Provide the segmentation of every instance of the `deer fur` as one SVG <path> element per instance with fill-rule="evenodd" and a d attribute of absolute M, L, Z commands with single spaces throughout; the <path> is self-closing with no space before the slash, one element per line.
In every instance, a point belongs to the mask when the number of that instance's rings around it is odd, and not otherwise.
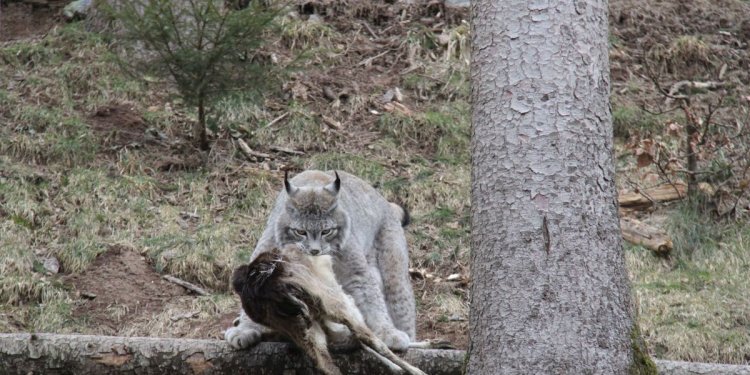
<path fill-rule="evenodd" d="M 307 255 L 294 245 L 289 245 L 279 249 L 275 249 L 261 254 L 249 264 L 240 266 L 234 271 L 232 284 L 235 291 L 240 297 L 244 311 L 254 321 L 283 334 L 289 338 L 311 358 L 318 369 L 326 375 L 341 375 L 340 370 L 336 367 L 328 350 L 327 337 L 334 334 L 333 325 L 338 324 L 345 326 L 362 346 L 376 352 L 392 368 L 396 365 L 408 373 L 414 375 L 426 375 L 425 373 L 398 357 L 369 329 L 351 297 L 346 294 L 336 280 L 332 268 L 331 257 L 327 255 L 315 256 Z"/>

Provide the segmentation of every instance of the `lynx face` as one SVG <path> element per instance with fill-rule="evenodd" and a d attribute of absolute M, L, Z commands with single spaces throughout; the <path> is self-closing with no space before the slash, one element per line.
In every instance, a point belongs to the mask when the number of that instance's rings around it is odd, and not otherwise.
<path fill-rule="evenodd" d="M 282 244 L 295 244 L 305 253 L 313 256 L 322 255 L 328 255 L 339 251 L 343 242 L 346 231 L 346 215 L 338 209 L 337 198 L 341 183 L 337 174 L 335 181 L 323 186 L 294 186 L 285 177 L 285 187 L 289 198 L 286 205 L 286 214 L 288 218 L 280 234 Z"/>

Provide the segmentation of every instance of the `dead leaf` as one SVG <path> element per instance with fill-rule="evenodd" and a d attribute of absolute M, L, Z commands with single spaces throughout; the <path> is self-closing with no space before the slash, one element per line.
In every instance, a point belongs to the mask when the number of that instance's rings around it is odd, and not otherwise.
<path fill-rule="evenodd" d="M 637 157 L 637 164 L 638 168 L 642 168 L 652 164 L 654 159 L 653 158 L 649 153 L 643 152 L 644 153 L 640 153 Z"/>
<path fill-rule="evenodd" d="M 681 125 L 677 123 L 673 122 L 668 124 L 668 134 L 675 136 L 679 135 L 683 129 L 682 125 Z"/>

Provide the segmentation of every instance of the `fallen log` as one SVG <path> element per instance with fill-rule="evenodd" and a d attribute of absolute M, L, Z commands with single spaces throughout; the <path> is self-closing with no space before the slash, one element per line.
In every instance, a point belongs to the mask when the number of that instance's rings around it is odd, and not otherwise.
<path fill-rule="evenodd" d="M 664 184 L 638 192 L 633 192 L 621 194 L 619 195 L 618 200 L 620 207 L 639 208 L 645 208 L 651 206 L 656 203 L 677 200 L 686 197 L 687 193 L 687 186 L 683 184 Z"/>
<path fill-rule="evenodd" d="M 0 334 L 0 374 L 105 374 L 182 374 L 205 375 L 248 373 L 262 375 L 303 374 L 315 374 L 312 363 L 297 349 L 286 343 L 263 342 L 249 350 L 234 350 L 225 341 L 182 339 L 44 334 Z M 402 355 L 404 359 L 431 375 L 460 375 L 465 352 L 456 350 L 412 349 Z M 390 370 L 370 354 L 361 350 L 356 350 L 349 353 L 334 354 L 335 362 L 344 374 L 391 374 Z"/>
<path fill-rule="evenodd" d="M 315 374 L 311 364 L 299 351 L 288 343 L 264 342 L 249 350 L 235 350 L 223 341 L 210 340 L 46 334 L 0 334 L 0 374 L 97 374 L 179 374 L 206 375 L 248 373 L 261 375 L 294 374 Z M 462 373 L 465 352 L 460 350 L 412 349 L 402 355 L 406 360 L 432 375 L 458 375 Z M 750 366 L 654 360 L 660 375 L 750 375 Z M 388 370 L 366 352 L 358 350 L 347 354 L 333 354 L 336 362 L 344 374 L 391 374 Z"/>
<path fill-rule="evenodd" d="M 660 255 L 667 255 L 673 249 L 673 244 L 670 237 L 664 230 L 654 227 L 632 218 L 620 218 L 621 230 L 623 239 L 628 242 L 642 246 Z"/>
<path fill-rule="evenodd" d="M 750 375 L 750 366 L 746 365 L 734 365 L 707 363 L 688 362 L 659 360 L 654 360 L 659 374 L 664 375 Z"/>

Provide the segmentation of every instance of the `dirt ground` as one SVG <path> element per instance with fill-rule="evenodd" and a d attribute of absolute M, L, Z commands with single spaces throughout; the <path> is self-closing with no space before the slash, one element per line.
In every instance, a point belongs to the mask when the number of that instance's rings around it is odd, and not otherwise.
<path fill-rule="evenodd" d="M 31 4 L 12 2 L 4 6 L 0 6 L 0 42 L 32 38 L 38 38 L 43 36 L 53 27 L 60 22 L 60 8 L 65 5 L 66 1 L 52 1 L 52 6 L 36 7 Z"/>
<path fill-rule="evenodd" d="M 396 72 L 414 68 L 416 62 L 401 39 L 405 31 L 402 9 L 390 4 L 374 4 L 346 10 L 335 7 L 324 9 L 300 8 L 301 18 L 306 19 L 313 11 L 324 15 L 332 30 L 328 44 L 341 43 L 342 38 L 349 39 L 347 53 L 338 57 L 341 61 L 331 69 L 312 69 L 309 74 L 297 75 L 286 86 L 294 99 L 306 102 L 311 110 L 323 114 L 330 113 L 348 126 L 339 132 L 322 134 L 325 142 L 299 145 L 298 149 L 305 152 L 325 151 L 328 143 L 340 145 L 353 152 L 371 145 L 380 136 L 374 126 L 378 118 L 361 109 L 364 105 L 380 107 L 380 99 L 365 97 L 380 88 L 396 87 L 399 80 Z M 146 321 L 160 314 L 172 314 L 171 308 L 188 310 L 192 296 L 184 289 L 163 280 L 152 261 L 132 247 L 114 245 L 101 254 L 80 273 L 65 274 L 61 280 L 72 289 L 75 297 L 71 318 L 86 324 L 86 333 L 117 334 L 150 334 Z M 141 156 L 139 168 L 146 168 L 167 184 L 170 180 L 170 172 L 199 168 L 206 161 L 190 146 L 189 137 L 178 132 L 165 133 L 149 128 L 149 123 L 132 103 L 117 102 L 99 108 L 88 114 L 87 121 L 99 145 L 96 163 L 105 165 L 114 162 L 123 151 L 136 152 Z M 2 7 L 0 42 L 41 39 L 54 27 L 63 25 L 59 5 L 35 7 L 31 5 L 13 2 Z M 467 316 L 457 315 L 438 320 L 433 312 L 422 309 L 419 313 L 418 337 L 447 342 L 458 348 L 466 348 Z M 165 333 L 176 337 L 221 338 L 221 333 L 237 315 L 234 309 L 200 321 L 193 316 L 176 313 L 169 317 L 173 321 L 188 322 Z M 424 25 L 440 27 L 446 22 L 454 24 L 464 17 L 459 12 L 430 7 L 420 11 Z M 304 35 L 304 31 L 292 37 L 276 53 L 290 55 L 304 43 L 319 43 L 313 36 Z M 272 153 L 287 168 L 302 169 L 293 159 L 258 145 L 260 151 Z M 429 296 L 434 285 L 431 281 L 415 280 L 417 293 Z M 408 113 L 425 104 L 407 96 L 401 109 Z M 466 295 L 466 286 L 453 283 L 448 289 L 462 295 Z M 421 142 L 414 143 L 430 153 L 438 145 Z M 271 99 L 267 106 L 283 108 L 284 104 Z M 391 49 L 391 53 L 379 54 L 384 50 Z M 187 217 L 185 222 L 189 227 L 191 219 Z"/>
<path fill-rule="evenodd" d="M 98 256 L 84 272 L 66 277 L 64 282 L 74 287 L 76 295 L 80 297 L 79 304 L 74 308 L 72 316 L 76 319 L 85 319 L 88 324 L 98 327 L 102 334 L 118 335 L 121 329 L 136 320 L 148 320 L 156 313 L 162 311 L 167 301 L 189 293 L 183 288 L 164 280 L 142 256 L 133 250 L 119 246 L 114 246 L 106 252 Z"/>
<path fill-rule="evenodd" d="M 227 131 L 211 135 L 215 146 L 207 155 L 193 148 L 189 131 L 194 116 L 159 87 L 130 89 L 127 82 L 102 79 L 109 71 L 96 71 L 69 88 L 76 103 L 62 114 L 79 118 L 96 147 L 90 160 L 78 162 L 79 148 L 47 156 L 49 137 L 35 143 L 30 131 L 38 110 L 65 106 L 55 85 L 68 86 L 72 75 L 49 65 L 50 74 L 32 78 L 36 64 L 45 65 L 33 52 L 8 82 L 30 113 L 0 108 L 0 120 L 7 116 L 21 125 L 6 133 L 17 138 L 11 151 L 24 167 L 7 173 L 0 167 L 0 177 L 40 192 L 16 195 L 24 204 L 0 209 L 0 218 L 54 237 L 29 244 L 41 256 L 48 256 L 58 234 L 83 237 L 82 245 L 63 248 L 85 259 L 89 252 L 98 254 L 79 271 L 62 260 L 60 301 L 69 298 L 71 322 L 58 323 L 53 329 L 99 334 L 144 335 L 220 339 L 240 308 L 226 282 L 233 266 L 249 254 L 285 171 L 298 171 L 309 167 L 350 169 L 370 180 L 390 199 L 400 199 L 413 210 L 415 221 L 408 229 L 413 283 L 418 303 L 418 338 L 445 341 L 456 348 L 467 349 L 469 279 L 468 118 L 468 28 L 466 10 L 448 9 L 433 0 L 416 9 L 390 2 L 331 2 L 304 2 L 288 20 L 286 32 L 263 52 L 287 62 L 306 47 L 318 50 L 303 66 L 304 74 L 293 74 L 261 107 L 237 110 L 221 120 L 235 125 L 254 150 L 271 156 L 251 159 L 239 152 Z M 649 118 L 640 108 L 663 109 L 665 101 L 648 76 L 651 62 L 660 60 L 661 78 L 666 86 L 682 79 L 715 80 L 720 76 L 737 89 L 736 98 L 750 95 L 750 2 L 734 0 L 651 1 L 646 0 L 611 0 L 610 5 L 610 55 L 613 110 L 617 140 L 618 188 L 625 192 L 663 182 L 655 168 L 637 168 L 632 153 L 639 141 L 663 136 L 662 126 L 680 118 Z M 648 344 L 662 358 L 745 362 L 737 352 L 748 346 L 747 319 L 741 316 L 748 306 L 738 306 L 734 314 L 720 304 L 731 297 L 720 293 L 723 284 L 744 285 L 708 277 L 703 270 L 679 273 L 677 261 L 656 259 L 642 252 L 627 252 L 640 313 L 657 316 L 642 325 Z M 0 46 L 41 40 L 56 27 L 63 27 L 59 6 L 40 7 L 14 2 L 1 6 Z M 0 321 L 17 332 L 34 328 L 45 312 L 0 311 Z M 215 294 L 201 298 L 161 278 L 167 272 L 211 290 Z M 65 59 L 86 66 L 98 58 L 93 51 L 60 48 Z M 12 305 L 45 300 L 29 286 Z M 655 219 L 650 211 L 636 213 L 644 221 L 663 223 L 671 208 L 666 206 Z M 739 114 L 728 109 L 716 114 L 723 123 L 732 124 Z M 709 327 L 711 320 L 741 322 L 731 327 Z M 723 311 L 690 311 L 701 303 Z M 404 97 L 383 99 L 398 88 Z M 692 297 L 711 292 L 705 301 L 692 301 Z M 724 351 L 722 341 L 733 340 L 732 349 Z M 34 278 L 48 288 L 47 275 Z M 83 190 L 65 192 L 67 183 Z M 89 94 L 102 89 L 105 99 Z M 712 316 L 700 321 L 694 318 L 703 313 Z M 81 225 L 70 212 L 81 213 Z M 34 259 L 26 268 L 39 269 Z M 718 338 L 705 339 L 721 329 Z"/>

